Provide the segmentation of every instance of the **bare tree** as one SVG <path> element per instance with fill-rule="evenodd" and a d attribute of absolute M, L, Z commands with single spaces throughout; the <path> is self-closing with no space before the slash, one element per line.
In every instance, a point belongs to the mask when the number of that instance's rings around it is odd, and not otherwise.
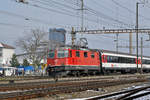
<path fill-rule="evenodd" d="M 26 32 L 26 35 L 22 37 L 17 40 L 16 45 L 21 48 L 24 52 L 25 53 L 28 55 L 26 56 L 28 60 L 29 58 L 30 62 L 36 66 L 38 66 L 43 58 L 47 55 L 48 44 L 47 44 L 43 46 L 42 43 L 47 43 L 45 41 L 46 32 L 43 31 L 38 29 L 33 29 L 33 31 L 32 29 L 28 35 Z"/>

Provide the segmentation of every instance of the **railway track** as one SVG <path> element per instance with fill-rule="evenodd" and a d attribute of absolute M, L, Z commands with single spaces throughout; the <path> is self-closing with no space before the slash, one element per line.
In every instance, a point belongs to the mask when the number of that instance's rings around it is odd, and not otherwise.
<path fill-rule="evenodd" d="M 13 84 L 13 82 L 16 83 L 21 83 L 32 82 L 47 81 L 53 81 L 55 80 L 51 77 L 47 76 L 16 76 L 12 77 L 0 77 L 0 85 L 3 84 L 7 84 L 12 82 Z M 141 78 L 139 77 L 150 77 L 150 74 L 134 75 L 136 74 L 122 75 L 118 74 L 116 75 L 111 75 L 99 76 L 95 76 L 79 77 L 69 77 L 59 78 L 59 81 L 73 81 L 92 80 L 107 79 L 127 78 L 132 78 L 137 77 Z"/>
<path fill-rule="evenodd" d="M 109 80 L 124 79 L 135 79 L 142 78 L 146 78 L 146 75 L 135 75 L 137 76 L 133 75 L 123 75 L 121 76 L 106 76 L 94 77 L 90 77 L 74 78 L 64 78 L 60 80 L 58 80 L 60 81 L 56 83 L 59 83 L 72 82 L 76 82 L 91 81 L 100 81 L 104 82 Z M 20 88 L 24 89 L 24 87 L 26 88 L 27 86 L 31 86 L 32 83 L 32 87 L 41 86 L 45 86 L 51 84 L 55 84 L 56 82 L 55 81 L 50 79 L 50 80 L 30 81 L 22 82 L 18 83 L 6 84 L 0 84 L 0 91 L 6 91 L 11 90 L 15 89 L 13 90 L 22 89 Z"/>
<path fill-rule="evenodd" d="M 134 83 L 139 82 L 146 82 L 149 80 L 140 78 L 136 78 L 130 79 L 130 78 L 128 79 L 115 79 L 109 80 L 111 79 L 103 80 L 93 80 L 87 81 L 69 82 L 63 82 L 51 83 L 35 85 L 32 84 L 28 85 L 21 85 L 19 86 L 15 85 L 18 87 L 13 86 L 7 87 L 7 88 L 3 86 L 4 87 L 0 87 L 1 89 L 3 88 L 4 90 L 1 90 L 0 95 L 0 100 L 21 100 L 34 98 L 43 97 L 47 95 L 50 95 L 62 93 L 67 93 L 83 91 L 91 89 L 97 89 L 99 88 L 112 86 L 126 84 Z M 4 92 L 5 91 L 7 92 Z"/>
<path fill-rule="evenodd" d="M 145 96 L 150 94 L 150 91 L 146 91 L 144 92 L 141 91 L 143 91 L 149 89 L 150 89 L 150 85 L 149 84 L 146 86 L 142 86 L 138 88 L 128 90 L 116 92 L 108 94 L 106 94 L 101 96 L 97 96 L 84 99 L 85 100 L 102 100 L 100 99 L 105 100 L 130 100 L 137 99 L 137 98 Z M 143 92 L 142 93 L 140 93 L 138 92 Z"/>
<path fill-rule="evenodd" d="M 4 76 L 6 77 L 0 77 L 0 82 L 6 81 L 6 82 L 10 80 L 19 81 L 26 80 L 30 80 L 43 79 L 49 79 L 51 77 L 47 76 L 6 76 L 8 77 Z"/>

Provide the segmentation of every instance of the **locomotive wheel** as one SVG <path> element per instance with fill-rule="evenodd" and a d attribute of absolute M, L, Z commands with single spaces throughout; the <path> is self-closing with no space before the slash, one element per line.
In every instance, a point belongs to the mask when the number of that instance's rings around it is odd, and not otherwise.
<path fill-rule="evenodd" d="M 58 75 L 54 75 L 53 77 L 55 82 L 59 81 L 58 80 Z"/>
<path fill-rule="evenodd" d="M 74 71 L 72 71 L 72 75 L 75 76 L 76 76 L 76 72 Z"/>
<path fill-rule="evenodd" d="M 94 77 L 96 75 L 96 71 L 93 71 L 92 75 L 93 73 Z"/>
<path fill-rule="evenodd" d="M 127 73 L 123 70 L 122 69 L 121 74 L 125 74 Z"/>
<path fill-rule="evenodd" d="M 58 81 L 58 77 L 56 78 L 56 76 L 54 79 L 56 83 Z"/>
<path fill-rule="evenodd" d="M 103 67 L 102 74 L 102 75 L 106 75 L 107 73 L 105 69 Z"/>
<path fill-rule="evenodd" d="M 76 73 L 76 77 L 79 77 L 80 76 L 80 72 L 78 70 Z"/>

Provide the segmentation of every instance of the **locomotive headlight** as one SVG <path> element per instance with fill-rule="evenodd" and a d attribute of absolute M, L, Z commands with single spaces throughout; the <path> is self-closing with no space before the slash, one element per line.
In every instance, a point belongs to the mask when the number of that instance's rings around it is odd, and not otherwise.
<path fill-rule="evenodd" d="M 56 59 L 53 61 L 56 63 L 59 61 Z"/>

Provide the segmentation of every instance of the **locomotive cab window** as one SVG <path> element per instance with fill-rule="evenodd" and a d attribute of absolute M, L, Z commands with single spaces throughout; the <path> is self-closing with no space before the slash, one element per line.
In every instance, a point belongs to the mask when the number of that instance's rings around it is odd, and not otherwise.
<path fill-rule="evenodd" d="M 78 51 L 76 51 L 76 57 L 80 57 L 80 52 Z"/>
<path fill-rule="evenodd" d="M 94 53 L 91 53 L 91 58 L 94 58 L 95 57 Z"/>
<path fill-rule="evenodd" d="M 54 51 L 50 51 L 49 54 L 49 58 L 54 58 L 55 54 L 55 52 Z"/>
<path fill-rule="evenodd" d="M 88 57 L 88 53 L 86 52 L 84 52 L 84 57 Z"/>
<path fill-rule="evenodd" d="M 58 58 L 61 58 L 68 57 L 68 51 L 66 50 L 58 50 L 57 53 Z"/>

